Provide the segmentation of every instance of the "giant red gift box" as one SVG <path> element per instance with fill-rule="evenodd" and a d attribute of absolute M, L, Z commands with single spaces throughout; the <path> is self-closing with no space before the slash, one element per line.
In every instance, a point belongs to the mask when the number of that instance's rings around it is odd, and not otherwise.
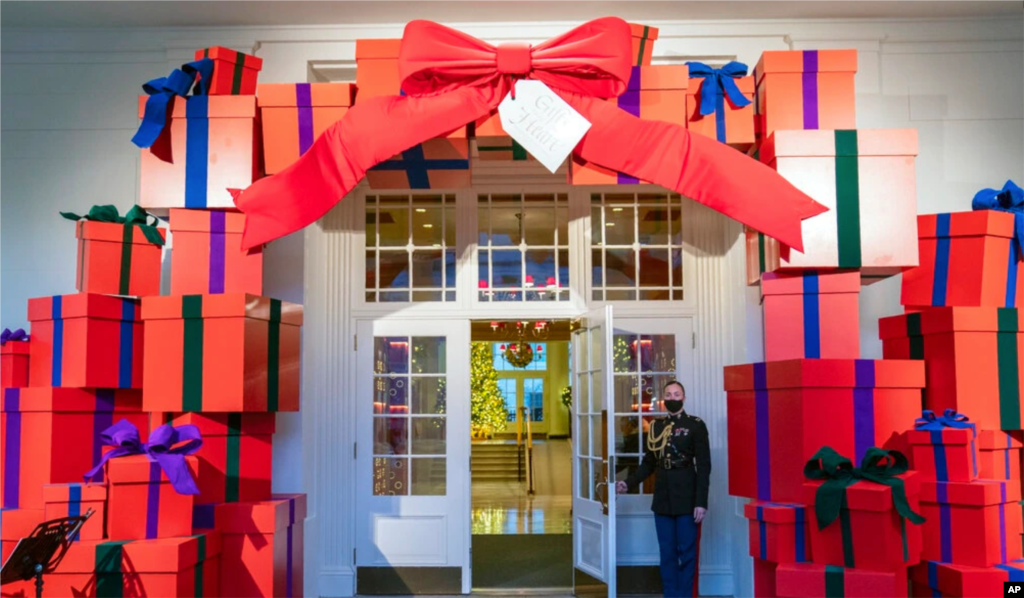
<path fill-rule="evenodd" d="M 30 341 L 9 341 L 0 346 L 0 389 L 8 388 L 23 387 L 28 385 L 29 375 L 29 365 Z"/>
<path fill-rule="evenodd" d="M 93 513 L 83 525 L 75 541 L 103 540 L 105 536 L 106 506 L 108 487 L 104 484 L 85 484 L 75 483 L 45 485 L 43 488 L 44 514 L 47 521 L 60 518 L 81 516 L 91 509 Z"/>
<path fill-rule="evenodd" d="M 758 598 L 776 598 L 776 571 L 778 564 L 773 562 L 761 560 L 755 557 L 753 560 L 753 576 L 754 596 Z"/>
<path fill-rule="evenodd" d="M 911 461 L 913 468 L 921 474 L 922 480 L 966 482 L 979 478 L 980 462 L 978 452 L 978 444 L 975 429 L 962 429 L 946 428 L 941 430 L 910 430 L 907 434 L 907 440 L 911 450 Z"/>
<path fill-rule="evenodd" d="M 922 533 L 921 527 L 903 519 L 896 509 L 890 486 L 866 480 L 860 480 L 845 488 L 845 498 L 838 517 L 824 529 L 820 529 L 816 516 L 811 523 L 811 537 L 813 561 L 816 565 L 827 565 L 879 571 L 898 571 L 921 561 Z M 919 499 L 921 484 L 917 472 L 909 471 L 894 477 L 902 480 L 908 503 L 912 511 L 919 512 Z M 817 480 L 804 483 L 804 499 L 810 509 L 814 507 L 818 490 L 824 482 Z"/>
<path fill-rule="evenodd" d="M 1000 431 L 984 430 L 979 433 L 979 449 L 980 475 L 981 479 L 1003 480 L 1007 481 L 1020 479 L 1021 456 L 1022 443 L 1011 435 Z"/>
<path fill-rule="evenodd" d="M 748 151 L 755 141 L 754 123 L 755 115 L 755 106 L 753 102 L 743 107 L 737 107 L 725 96 L 721 87 L 714 88 L 710 79 L 696 80 L 692 77 L 687 92 L 687 129 L 692 134 L 699 134 L 719 141 L 744 152 Z M 747 100 L 754 100 L 754 76 L 745 76 L 732 79 L 741 93 Z M 702 93 L 713 93 L 716 97 L 716 111 L 708 115 L 701 115 Z"/>
<path fill-rule="evenodd" d="M 735 440 L 728 445 L 729 495 L 781 502 L 803 502 L 802 466 L 823 444 L 859 460 L 871 446 L 902 449 L 904 432 L 920 414 L 920 390 L 924 385 L 924 363 L 900 360 L 857 360 L 803 359 L 750 364 L 726 367 L 724 373 L 728 418 L 728 437 Z"/>
<path fill-rule="evenodd" d="M 272 461 L 272 436 L 275 431 L 275 413 L 231 413 L 225 414 L 185 413 L 181 414 L 170 414 L 165 418 L 171 426 L 194 425 L 199 429 L 203 442 L 196 455 L 202 463 L 197 481 L 200 493 L 195 499 L 196 504 L 267 500 L 271 497 Z"/>
<path fill-rule="evenodd" d="M 5 563 L 17 544 L 21 539 L 29 536 L 37 526 L 44 521 L 44 512 L 40 509 L 15 509 L 1 508 L 0 513 L 0 545 L 2 545 L 2 554 L 0 554 L 0 563 Z"/>
<path fill-rule="evenodd" d="M 209 58 L 213 60 L 214 66 L 213 76 L 209 86 L 208 95 L 249 95 L 253 95 L 257 89 L 258 74 L 262 67 L 262 59 L 220 46 L 215 46 L 195 51 L 194 59 Z"/>
<path fill-rule="evenodd" d="M 315 140 L 328 128 L 343 118 L 353 103 L 356 87 L 350 83 L 296 83 L 292 84 L 260 84 L 257 90 L 257 100 L 261 110 L 265 164 L 265 170 L 268 175 L 282 171 L 293 163 L 311 147 Z"/>
<path fill-rule="evenodd" d="M 95 221 L 79 220 L 76 224 L 76 236 L 78 240 L 78 254 L 76 288 L 81 293 L 140 296 L 160 295 L 160 274 L 163 246 L 150 242 L 138 226 Z M 165 230 L 157 229 L 162 238 L 166 237 Z"/>
<path fill-rule="evenodd" d="M 107 521 L 107 538 L 114 540 L 135 540 L 165 538 L 189 535 L 193 529 L 192 520 L 194 495 L 178 493 L 169 480 L 166 473 L 158 463 L 147 454 L 125 456 L 112 459 L 107 462 L 109 485 L 109 517 Z M 185 460 L 193 479 L 198 479 L 201 469 L 197 457 L 187 456 Z"/>
<path fill-rule="evenodd" d="M 687 117 L 686 106 L 686 93 L 689 86 L 689 68 L 685 65 L 633 66 L 625 92 L 616 98 L 609 100 L 631 115 L 647 120 L 658 120 L 686 126 Z M 569 182 L 574 185 L 633 185 L 646 183 L 631 176 L 593 164 L 574 154 L 571 158 L 569 176 Z"/>
<path fill-rule="evenodd" d="M 1011 213 L 985 210 L 969 212 L 923 215 L 918 216 L 919 253 L 920 265 L 905 272 L 902 280 L 901 303 L 913 311 L 935 306 L 957 306 L 1018 307 L 1024 305 L 1024 275 L 1019 275 L 1019 261 L 1018 250 L 1013 244 L 1015 216 Z"/>
<path fill-rule="evenodd" d="M 867 570 L 827 565 L 790 563 L 779 565 L 776 570 L 776 595 L 780 598 L 902 598 L 908 596 L 907 569 L 902 567 L 890 572 Z"/>
<path fill-rule="evenodd" d="M 3 445 L 3 458 L 0 462 L 0 490 L 5 508 L 44 509 L 43 485 L 81 481 L 83 474 L 95 465 L 109 448 L 104 446 L 101 434 L 115 422 L 124 419 L 144 429 L 148 417 L 141 411 L 141 392 L 129 390 L 95 390 L 42 387 L 5 389 L 0 422 Z"/>
<path fill-rule="evenodd" d="M 1019 560 L 986 568 L 973 567 L 956 564 L 927 561 L 910 568 L 909 573 L 911 579 L 920 591 L 915 590 L 914 596 L 922 598 L 947 597 L 984 597 L 1004 595 L 1003 584 L 1008 581 L 1024 582 L 1024 561 Z"/>
<path fill-rule="evenodd" d="M 241 598 L 256 597 L 303 597 L 303 531 L 307 508 L 305 494 L 282 494 L 273 496 L 270 500 L 255 502 L 227 503 L 215 505 L 197 505 L 195 519 L 197 526 L 214 527 L 223 534 L 222 570 L 223 576 L 222 595 Z"/>
<path fill-rule="evenodd" d="M 229 189 L 245 189 L 262 174 L 262 159 L 258 115 L 255 96 L 201 96 L 185 98 L 175 96 L 168 105 L 168 124 L 152 147 L 142 150 L 139 205 L 146 208 L 236 208 Z M 139 117 L 143 118 L 147 96 L 140 96 L 139 101 Z"/>
<path fill-rule="evenodd" d="M 854 78 L 857 71 L 857 50 L 789 50 L 789 51 L 765 51 L 754 68 L 756 117 L 755 129 L 759 142 L 778 130 L 853 129 L 856 125 Z"/>
<path fill-rule="evenodd" d="M 142 388 L 143 342 L 143 329 L 138 300 L 94 294 L 77 294 L 29 299 L 28 318 L 32 323 L 32 338 L 30 344 L 29 386 L 36 387 L 109 388 L 132 389 Z"/>
<path fill-rule="evenodd" d="M 763 271 L 837 268 L 858 268 L 867 280 L 891 276 L 918 265 L 915 156 L 918 152 L 917 132 L 913 129 L 874 129 L 868 130 L 775 131 L 760 147 L 755 156 L 829 210 L 802 222 L 804 253 L 796 252 L 770 238 L 761 239 L 758 232 L 747 228 L 748 272 L 757 271 L 763 259 Z M 763 246 L 763 254 L 756 253 Z"/>
<path fill-rule="evenodd" d="M 775 563 L 798 562 L 811 562 L 811 552 L 807 508 L 801 504 L 764 502 L 757 501 L 744 504 L 744 515 L 748 520 L 749 554 L 756 559 Z"/>
<path fill-rule="evenodd" d="M 85 541 L 73 543 L 64 556 L 59 568 L 45 577 L 45 595 L 50 596 L 64 596 L 80 598 L 100 598 L 116 596 L 120 598 L 203 598 L 234 595 L 220 594 L 222 535 L 214 531 L 205 531 L 199 534 L 182 537 L 135 541 Z M 19 582 L 3 586 L 3 598 L 34 596 L 33 582 Z"/>
<path fill-rule="evenodd" d="M 976 480 L 968 483 L 950 482 L 921 482 L 921 514 L 927 519 L 923 525 L 924 543 L 921 559 L 948 562 L 977 567 L 988 567 L 1022 558 L 1020 536 L 1022 529 L 1022 514 L 1018 504 L 1021 499 L 1021 489 L 1018 483 L 985 480 Z"/>
<path fill-rule="evenodd" d="M 246 252 L 241 250 L 241 239 L 245 224 L 245 215 L 241 213 L 218 210 L 171 209 L 170 214 L 170 228 L 174 238 L 174 248 L 171 254 L 171 295 L 241 293 L 262 294 L 263 284 L 263 263 L 262 246 Z"/>
<path fill-rule="evenodd" d="M 801 274 L 789 275 L 771 272 L 764 274 L 761 287 L 764 333 L 765 361 L 808 358 L 857 359 L 860 354 L 859 306 L 860 274 L 856 272 L 817 273 L 810 271 Z"/>
<path fill-rule="evenodd" d="M 148 332 L 143 401 L 147 411 L 162 412 L 198 411 L 202 412 L 279 411 L 297 411 L 299 407 L 299 347 L 302 306 L 273 299 L 240 293 L 217 295 L 194 295 L 144 298 L 143 308 Z"/>
<path fill-rule="evenodd" d="M 971 420 L 980 429 L 1020 430 L 1022 417 L 1022 379 L 1020 375 L 1024 365 L 1024 323 L 1018 310 L 986 307 L 940 307 L 921 312 L 879 319 L 879 335 L 882 340 L 883 354 L 886 359 L 923 359 L 927 365 L 927 386 L 924 394 L 926 408 L 939 413 L 947 409 L 969 413 Z"/>

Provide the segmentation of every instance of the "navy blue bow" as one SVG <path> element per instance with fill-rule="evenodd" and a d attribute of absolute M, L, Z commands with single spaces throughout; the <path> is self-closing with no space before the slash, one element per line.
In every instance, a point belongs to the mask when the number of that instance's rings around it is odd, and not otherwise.
<path fill-rule="evenodd" d="M 186 64 L 171 72 L 169 76 L 151 80 L 142 86 L 148 96 L 143 119 L 131 142 L 141 148 L 151 147 L 159 137 L 165 127 L 167 116 L 167 107 L 174 96 L 187 97 L 191 91 L 194 95 L 207 95 L 214 68 L 213 59 L 205 58 Z M 195 83 L 198 74 L 199 82 Z"/>
<path fill-rule="evenodd" d="M 957 412 L 953 409 L 945 409 L 943 416 L 938 416 L 931 410 L 923 410 L 922 417 L 915 420 L 915 428 L 918 430 L 933 431 L 939 431 L 945 428 L 966 429 L 975 430 L 975 424 L 969 422 L 969 418 L 966 416 Z"/>
<path fill-rule="evenodd" d="M 747 65 L 736 61 L 731 61 L 718 70 L 700 62 L 687 62 L 690 78 L 705 78 L 701 91 L 701 97 L 700 114 L 706 116 L 716 112 L 716 97 L 720 92 L 737 108 L 741 108 L 752 103 L 742 93 L 735 82 L 735 78 L 746 76 L 748 69 Z"/>
<path fill-rule="evenodd" d="M 1024 257 L 1024 189 L 1016 185 L 1012 180 L 1008 180 L 1001 190 L 985 189 L 978 192 L 974 197 L 972 203 L 972 210 L 996 210 L 1015 214 L 1014 244 L 1019 258 Z"/>
<path fill-rule="evenodd" d="M 24 329 L 18 329 L 12 332 L 10 329 L 5 328 L 1 334 L 0 332 L 0 345 L 4 345 L 9 341 L 29 341 L 29 336 L 25 333 Z"/>

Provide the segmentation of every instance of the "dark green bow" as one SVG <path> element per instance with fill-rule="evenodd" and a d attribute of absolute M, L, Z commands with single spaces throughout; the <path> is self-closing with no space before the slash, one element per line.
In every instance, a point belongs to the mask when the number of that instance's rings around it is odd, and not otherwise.
<path fill-rule="evenodd" d="M 124 217 L 120 216 L 117 207 L 113 205 L 96 205 L 91 208 L 87 215 L 82 216 L 69 212 L 60 212 L 61 217 L 75 221 L 83 219 L 91 221 L 119 224 L 123 224 L 127 227 L 138 226 L 142 231 L 144 235 L 149 242 L 162 247 L 166 243 L 155 225 L 159 222 L 158 218 L 137 205 L 133 206 Z M 131 237 L 126 235 L 129 242 Z"/>

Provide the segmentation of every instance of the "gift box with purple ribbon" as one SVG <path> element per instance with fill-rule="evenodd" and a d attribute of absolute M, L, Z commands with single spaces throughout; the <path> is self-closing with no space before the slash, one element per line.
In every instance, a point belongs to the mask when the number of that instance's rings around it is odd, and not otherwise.
<path fill-rule="evenodd" d="M 927 561 L 913 567 L 909 571 L 911 581 L 920 589 L 913 595 L 925 598 L 983 597 L 1004 595 L 1004 582 L 1024 582 L 1024 561 L 1018 560 L 984 568 L 967 566 L 945 562 Z"/>
<path fill-rule="evenodd" d="M 744 515 L 748 520 L 748 534 L 750 555 L 757 559 L 774 563 L 803 562 L 811 562 L 811 553 L 808 512 L 804 505 L 795 503 L 755 502 L 744 504 Z"/>
<path fill-rule="evenodd" d="M 907 439 L 911 449 L 912 464 L 924 480 L 934 480 L 948 482 L 967 482 L 979 478 L 980 468 L 978 449 L 977 431 L 974 424 L 969 422 L 967 417 L 948 409 L 941 417 L 930 410 L 925 410 L 915 422 L 914 429 L 909 431 Z"/>
<path fill-rule="evenodd" d="M 1018 503 L 1021 499 L 1021 489 L 1019 483 L 979 479 L 971 482 L 921 482 L 921 513 L 927 519 L 922 527 L 924 540 L 922 554 L 922 559 L 979 567 L 988 567 L 1022 558 L 1020 536 L 1022 529 L 1022 514 Z"/>
<path fill-rule="evenodd" d="M 297 83 L 293 84 L 260 84 L 257 90 L 257 99 L 261 112 L 266 175 L 274 174 L 288 167 L 309 149 L 317 138 L 328 128 L 343 118 L 353 103 L 356 86 L 350 83 Z"/>
<path fill-rule="evenodd" d="M 752 101 L 754 93 L 754 78 L 747 75 L 747 65 L 733 61 L 718 69 L 700 62 L 687 62 L 691 83 L 687 91 L 687 128 L 690 132 L 710 137 L 744 152 L 748 151 L 755 141 L 754 128 L 754 107 Z"/>
<path fill-rule="evenodd" d="M 1005 481 L 1020 481 L 1021 458 L 1022 442 L 1010 434 L 1001 431 L 989 430 L 979 432 L 979 474 L 982 479 L 989 479 Z"/>
<path fill-rule="evenodd" d="M 5 388 L 25 387 L 28 383 L 29 375 L 29 335 L 25 333 L 24 329 L 18 329 L 14 331 L 6 328 L 0 334 L 0 391 Z"/>
<path fill-rule="evenodd" d="M 102 433 L 116 421 L 124 421 L 140 426 L 146 426 L 147 416 L 142 411 L 141 391 L 127 390 L 95 390 L 45 387 L 5 388 L 0 415 L 0 440 L 4 446 L 0 463 L 0 494 L 3 508 L 44 509 L 43 485 L 82 482 L 81 474 L 98 461 L 109 448 L 104 444 Z"/>
<path fill-rule="evenodd" d="M 220 210 L 171 209 L 170 214 L 170 229 L 174 238 L 174 249 L 171 253 L 171 295 L 197 295 L 235 293 L 247 293 L 260 296 L 263 291 L 263 263 L 262 246 L 246 252 L 241 250 L 241 239 L 245 224 L 245 214 L 237 212 Z"/>
<path fill-rule="evenodd" d="M 81 516 L 91 509 L 93 513 L 73 540 L 77 541 L 103 540 L 105 536 L 106 506 L 108 488 L 106 484 L 67 483 L 46 485 L 43 488 L 44 510 L 45 520 Z"/>

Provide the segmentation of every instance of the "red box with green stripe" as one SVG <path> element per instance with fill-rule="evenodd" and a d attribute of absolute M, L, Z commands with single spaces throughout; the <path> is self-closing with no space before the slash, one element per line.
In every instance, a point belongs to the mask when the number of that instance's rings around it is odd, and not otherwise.
<path fill-rule="evenodd" d="M 29 387 L 56 387 L 122 389 L 141 389 L 144 339 L 139 300 L 95 294 L 76 294 L 30 299 L 28 303 L 28 319 L 31 323 Z"/>
<path fill-rule="evenodd" d="M 143 313 L 147 329 L 143 403 L 148 412 L 262 412 L 297 411 L 299 407 L 301 305 L 240 293 L 214 295 L 195 295 L 143 298 Z"/>
<path fill-rule="evenodd" d="M 908 594 L 907 568 L 903 567 L 890 572 L 883 572 L 827 565 L 789 563 L 791 564 L 780 564 L 776 570 L 776 595 L 780 598 L 905 598 Z"/>
<path fill-rule="evenodd" d="M 138 226 L 103 222 L 93 222 L 82 220 L 76 223 L 76 236 L 78 240 L 78 258 L 76 288 L 80 293 L 133 296 L 160 295 L 161 260 L 163 247 L 150 242 Z M 161 237 L 166 237 L 166 231 L 157 229 Z"/>
<path fill-rule="evenodd" d="M 214 63 L 213 79 L 210 83 L 209 95 L 255 95 L 257 86 L 258 74 L 262 68 L 262 59 L 227 48 L 220 46 L 215 46 L 196 51 L 193 59 L 211 58 Z"/>
<path fill-rule="evenodd" d="M 949 408 L 969 415 L 971 421 L 980 429 L 1012 431 L 1022 429 L 1024 379 L 1020 376 L 1024 359 L 1024 321 L 1021 310 L 989 307 L 938 307 L 926 311 L 879 319 L 879 331 L 885 359 L 923 360 L 927 368 L 927 382 L 924 395 L 925 408 L 940 413 Z"/>
<path fill-rule="evenodd" d="M 913 595 L 923 598 L 968 597 L 995 597 L 1003 595 L 1003 583 L 1008 581 L 1017 582 L 1024 582 L 1024 561 L 1017 560 L 987 568 L 972 567 L 963 565 L 930 561 L 920 563 L 909 570 L 909 575 L 915 586 L 921 589 Z"/>
<path fill-rule="evenodd" d="M 921 514 L 928 520 L 923 524 L 924 544 L 922 559 L 954 563 L 977 567 L 987 567 L 1023 558 L 1020 537 L 1022 530 L 1022 514 L 1018 504 L 1021 499 L 1020 483 L 989 480 L 977 480 L 970 482 L 921 482 Z"/>

